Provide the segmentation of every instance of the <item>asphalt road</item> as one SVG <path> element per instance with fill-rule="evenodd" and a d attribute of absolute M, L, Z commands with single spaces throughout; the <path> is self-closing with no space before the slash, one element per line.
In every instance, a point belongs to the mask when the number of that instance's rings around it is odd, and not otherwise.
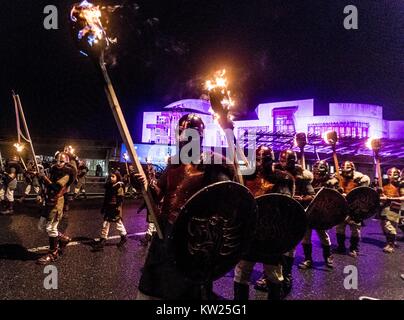
<path fill-rule="evenodd" d="M 68 218 L 63 220 L 62 227 L 75 241 L 68 249 L 66 254 L 54 264 L 58 271 L 58 290 L 48 290 L 44 288 L 44 266 L 35 265 L 35 260 L 47 244 L 47 236 L 37 230 L 38 213 L 31 203 L 24 207 L 17 208 L 17 213 L 12 216 L 0 216 L 0 299 L 96 299 L 131 300 L 136 298 L 137 286 L 146 251 L 139 241 L 146 228 L 145 213 L 135 214 L 140 202 L 134 200 L 126 201 L 124 211 L 124 222 L 130 235 L 129 241 L 124 248 L 117 248 L 118 237 L 109 240 L 103 252 L 94 252 L 91 245 L 92 239 L 99 237 L 102 221 L 102 217 L 99 211 L 101 200 L 75 201 Z M 384 239 L 379 226 L 379 221 L 369 220 L 363 231 L 360 256 L 356 259 L 343 255 L 335 255 L 335 269 L 329 270 L 324 267 L 319 241 L 314 234 L 314 252 L 315 268 L 311 270 L 298 270 L 297 265 L 303 258 L 301 247 L 297 250 L 294 274 L 294 289 L 287 299 L 300 300 L 357 300 L 364 296 L 379 299 L 404 299 L 404 281 L 400 276 L 404 271 L 404 241 L 399 241 L 399 247 L 393 255 L 383 254 Z M 229 272 L 226 276 L 215 282 L 215 292 L 230 300 L 233 294 L 233 273 Z M 345 278 L 353 274 L 344 273 L 344 268 L 351 268 L 345 272 L 355 270 L 348 266 L 356 266 L 358 273 L 358 289 L 345 289 L 344 284 Z M 251 285 L 250 294 L 251 299 L 265 300 L 265 294 L 255 290 Z M 259 278 L 262 267 L 257 263 L 252 281 Z M 117 231 L 111 228 L 110 236 L 117 236 Z M 331 231 L 332 240 L 335 240 L 335 232 Z"/>

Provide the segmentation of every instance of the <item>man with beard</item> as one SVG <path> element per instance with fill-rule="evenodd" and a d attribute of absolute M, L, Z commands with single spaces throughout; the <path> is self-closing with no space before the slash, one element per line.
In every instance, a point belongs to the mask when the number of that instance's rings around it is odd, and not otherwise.
<path fill-rule="evenodd" d="M 264 260 L 256 255 L 249 253 L 239 262 L 235 268 L 234 283 L 234 300 L 248 300 L 249 296 L 249 282 L 254 266 L 258 261 L 263 263 L 265 275 L 261 281 L 265 281 L 265 285 L 268 290 L 268 299 L 273 300 L 280 300 L 284 298 L 282 283 L 284 280 L 282 273 L 281 254 L 274 255 L 266 260 Z M 273 168 L 273 164 L 275 159 L 274 154 L 271 148 L 264 146 L 260 146 L 256 151 L 256 170 L 253 175 L 244 177 L 245 186 L 250 190 L 252 194 L 256 197 L 270 193 L 278 193 L 285 194 L 289 196 L 293 196 L 294 184 L 294 179 L 289 173 Z"/>
<path fill-rule="evenodd" d="M 314 178 L 312 184 L 313 188 L 317 191 L 324 187 L 336 189 L 338 188 L 338 182 L 335 178 L 331 177 L 329 170 L 329 166 L 327 162 L 323 160 L 319 160 L 314 164 L 313 168 L 313 172 Z M 308 228 L 304 237 L 302 241 L 302 245 L 305 257 L 303 262 L 299 264 L 299 268 L 304 270 L 307 269 L 311 269 L 313 265 L 312 252 L 312 229 Z M 331 241 L 329 235 L 326 230 L 316 230 L 323 249 L 323 256 L 325 263 L 328 268 L 333 268 L 333 258 L 331 254 Z"/>
<path fill-rule="evenodd" d="M 155 194 L 156 202 L 162 200 L 161 211 L 157 218 L 163 233 L 163 239 L 159 239 L 157 235 L 153 237 L 139 284 L 138 299 L 142 300 L 157 299 L 200 299 L 206 294 L 201 292 L 201 286 L 194 283 L 184 277 L 176 268 L 173 249 L 169 245 L 173 227 L 181 208 L 191 196 L 203 188 L 216 182 L 233 180 L 234 174 L 234 165 L 213 164 L 213 154 L 205 154 L 201 155 L 203 134 L 205 126 L 200 117 L 194 114 L 183 115 L 179 121 L 178 128 L 178 146 L 177 155 L 172 158 L 159 180 L 149 186 Z M 199 150 L 194 154 L 195 148 L 187 152 L 185 147 L 190 143 L 197 143 Z M 146 184 L 146 177 L 137 174 L 133 177 L 142 184 Z M 211 288 L 207 288 L 209 299 L 213 298 Z M 187 156 L 183 157 L 185 152 Z"/>
<path fill-rule="evenodd" d="M 6 166 L 5 171 L 1 172 L 2 180 L 2 184 L 0 181 L 0 213 L 5 215 L 14 214 L 14 192 L 17 187 L 17 174 L 21 172 L 21 167 L 19 163 L 19 160 L 17 156 L 13 156 L 7 163 Z"/>
<path fill-rule="evenodd" d="M 52 166 L 49 173 L 49 177 L 40 174 L 40 177 L 46 187 L 45 199 L 45 203 L 43 215 L 40 219 L 38 226 L 39 230 L 45 230 L 49 238 L 49 250 L 48 254 L 38 259 L 36 263 L 44 265 L 51 263 L 59 258 L 59 253 L 62 254 L 64 249 L 71 240 L 70 238 L 59 232 L 58 227 L 63 215 L 64 199 L 64 195 L 67 191 L 68 188 L 75 179 L 77 173 L 75 168 L 69 164 L 70 160 L 67 154 L 62 152 L 57 154 L 56 164 Z"/>
<path fill-rule="evenodd" d="M 386 238 L 387 245 L 382 249 L 386 253 L 394 253 L 395 244 L 397 233 L 397 227 L 399 222 L 400 216 L 401 203 L 404 198 L 404 192 L 403 188 L 400 188 L 400 177 L 401 173 L 399 169 L 394 167 L 387 170 L 388 179 L 388 183 L 383 186 L 381 198 L 383 209 L 381 213 L 381 224 L 382 230 Z"/>
<path fill-rule="evenodd" d="M 346 252 L 345 241 L 346 237 L 345 232 L 346 226 L 349 225 L 351 232 L 349 255 L 353 257 L 357 257 L 359 249 L 360 234 L 361 228 L 361 221 L 355 221 L 349 216 L 343 223 L 339 224 L 336 228 L 336 234 L 338 245 L 337 252 L 343 254 Z M 362 173 L 357 171 L 353 162 L 349 161 L 345 161 L 342 166 L 341 171 L 341 181 L 339 182 L 339 186 L 344 196 L 345 196 L 352 190 L 357 187 L 370 185 L 370 178 Z"/>

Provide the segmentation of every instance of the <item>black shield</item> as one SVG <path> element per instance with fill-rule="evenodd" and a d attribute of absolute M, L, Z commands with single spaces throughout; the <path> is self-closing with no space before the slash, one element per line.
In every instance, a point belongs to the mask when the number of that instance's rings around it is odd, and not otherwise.
<path fill-rule="evenodd" d="M 342 194 L 337 191 L 333 189 L 326 188 L 322 188 L 317 194 L 306 210 L 308 218 L 308 222 L 309 228 L 313 229 L 322 230 L 327 230 L 343 222 L 346 218 L 348 214 L 348 205 L 346 200 Z"/>
<path fill-rule="evenodd" d="M 181 210 L 173 231 L 173 246 L 177 268 L 186 277 L 194 282 L 205 283 L 222 277 L 236 265 L 242 256 L 249 248 L 253 234 L 257 215 L 257 206 L 253 196 L 246 187 L 234 182 L 218 182 L 201 190 L 191 197 Z"/>
<path fill-rule="evenodd" d="M 349 192 L 346 197 L 348 203 L 349 211 L 349 216 L 355 221 L 362 221 L 371 217 L 377 213 L 380 209 L 380 199 L 378 193 L 374 189 L 367 187 L 357 187 Z"/>
<path fill-rule="evenodd" d="M 255 261 L 264 262 L 272 257 L 272 255 L 281 254 L 289 251 L 295 247 L 302 239 L 305 233 L 307 225 L 307 220 L 305 211 L 301 204 L 292 198 L 282 194 L 267 194 L 256 198 L 258 209 L 258 216 L 254 239 L 250 250 L 247 256 L 247 260 L 251 259 Z"/>

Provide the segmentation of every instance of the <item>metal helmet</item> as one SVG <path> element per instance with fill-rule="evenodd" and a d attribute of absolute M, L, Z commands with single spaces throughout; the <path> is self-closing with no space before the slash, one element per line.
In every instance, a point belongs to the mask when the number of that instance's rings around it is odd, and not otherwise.
<path fill-rule="evenodd" d="M 326 160 L 320 160 L 318 162 L 317 160 L 313 166 L 313 173 L 315 178 L 319 178 L 326 177 L 329 173 L 329 166 Z"/>
<path fill-rule="evenodd" d="M 351 161 L 346 161 L 342 164 L 341 171 L 341 175 L 346 178 L 353 178 L 355 170 L 356 170 L 354 163 Z"/>
<path fill-rule="evenodd" d="M 262 145 L 256 149 L 256 166 L 258 170 L 258 171 L 262 171 L 269 174 L 272 172 L 272 165 L 275 160 L 275 158 L 273 150 L 269 147 Z"/>
<path fill-rule="evenodd" d="M 284 168 L 290 169 L 294 169 L 296 165 L 297 161 L 297 153 L 290 149 L 284 149 L 286 150 L 282 150 L 279 156 L 279 161 L 280 165 Z"/>
<path fill-rule="evenodd" d="M 262 145 L 256 149 L 256 159 L 258 160 L 269 161 L 273 162 L 275 159 L 274 153 L 272 149 L 269 147 Z"/>
<path fill-rule="evenodd" d="M 198 115 L 194 114 L 188 114 L 181 117 L 178 123 L 179 135 L 181 135 L 184 130 L 187 129 L 193 129 L 197 130 L 200 136 L 203 136 L 205 125 L 201 118 Z"/>
<path fill-rule="evenodd" d="M 394 167 L 390 168 L 389 168 L 387 172 L 387 175 L 389 179 L 389 181 L 394 182 L 398 182 L 400 178 L 401 174 L 400 170 L 398 168 Z"/>
<path fill-rule="evenodd" d="M 65 164 L 70 162 L 70 159 L 67 153 L 63 152 L 59 152 L 56 157 L 55 160 L 56 160 L 56 164 L 61 167 L 62 166 L 66 165 Z"/>
<path fill-rule="evenodd" d="M 194 114 L 188 114 L 181 117 L 178 123 L 178 136 L 177 138 L 179 142 L 180 146 L 184 145 L 191 141 L 192 137 L 186 130 L 191 129 L 195 130 L 198 132 L 200 139 L 199 143 L 202 145 L 203 136 L 205 127 L 205 125 L 201 118 L 198 115 Z"/>

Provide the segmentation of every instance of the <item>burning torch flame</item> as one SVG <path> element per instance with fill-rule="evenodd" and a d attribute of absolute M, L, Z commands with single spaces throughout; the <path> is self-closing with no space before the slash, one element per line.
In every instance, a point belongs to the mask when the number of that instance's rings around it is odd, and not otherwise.
<path fill-rule="evenodd" d="M 366 147 L 371 150 L 376 151 L 380 150 L 381 146 L 381 142 L 380 139 L 372 137 L 371 137 L 367 140 L 366 145 Z"/>
<path fill-rule="evenodd" d="M 209 92 L 213 90 L 219 89 L 221 94 L 222 94 L 223 98 L 221 101 L 221 103 L 224 107 L 228 109 L 228 110 L 235 105 L 234 101 L 231 97 L 231 92 L 227 89 L 228 83 L 226 76 L 225 78 L 226 71 L 225 69 L 221 69 L 223 70 L 216 71 L 213 77 L 214 78 L 210 80 L 206 80 L 205 87 Z"/>
<path fill-rule="evenodd" d="M 19 143 L 15 143 L 13 146 L 15 147 L 17 152 L 19 153 L 23 151 L 24 147 L 23 145 Z"/>
<path fill-rule="evenodd" d="M 70 16 L 71 21 L 75 23 L 81 22 L 83 24 L 83 28 L 79 30 L 77 36 L 78 40 L 82 40 L 83 38 L 87 38 L 87 41 L 90 47 L 92 47 L 102 41 L 105 41 L 107 47 L 112 43 L 116 42 L 116 39 L 112 39 L 108 37 L 105 29 L 102 24 L 101 19 L 102 15 L 100 6 L 97 6 L 85 0 L 80 3 L 75 5 L 74 5 L 71 11 Z"/>

